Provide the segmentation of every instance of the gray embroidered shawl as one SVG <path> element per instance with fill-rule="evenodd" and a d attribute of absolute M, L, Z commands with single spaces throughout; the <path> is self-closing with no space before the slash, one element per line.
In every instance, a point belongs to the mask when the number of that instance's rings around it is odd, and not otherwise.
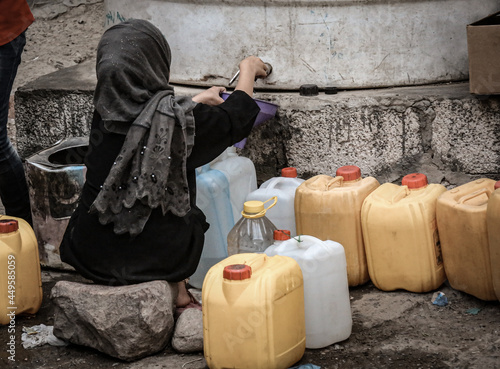
<path fill-rule="evenodd" d="M 95 106 L 103 121 L 106 129 L 112 132 L 126 135 L 123 146 L 90 210 L 97 213 L 101 224 L 113 223 L 116 235 L 128 232 L 133 236 L 142 231 L 153 209 L 160 206 L 164 215 L 169 211 L 178 216 L 185 216 L 190 209 L 190 203 L 186 169 L 186 162 L 194 143 L 194 119 L 192 110 L 196 104 L 188 97 L 175 97 L 173 89 L 169 84 L 170 48 L 160 31 L 149 22 L 142 20 L 130 20 L 112 27 L 104 33 L 98 47 L 96 72 L 98 80 L 94 101 Z"/>

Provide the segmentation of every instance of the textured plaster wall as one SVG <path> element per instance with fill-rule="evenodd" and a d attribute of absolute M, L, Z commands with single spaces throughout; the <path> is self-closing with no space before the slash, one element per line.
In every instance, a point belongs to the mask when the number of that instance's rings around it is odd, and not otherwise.
<path fill-rule="evenodd" d="M 500 100 L 497 96 L 481 100 L 468 93 L 468 84 L 449 84 L 449 85 L 342 92 L 336 95 L 320 95 L 316 97 L 303 97 L 293 94 L 265 95 L 280 104 L 279 117 L 264 124 L 253 133 L 243 153 L 251 158 L 267 177 L 279 174 L 275 171 L 284 165 L 295 166 L 304 179 L 320 173 L 334 176 L 339 166 L 355 164 L 361 168 L 363 175 L 374 175 L 383 182 L 397 181 L 406 174 L 417 171 L 425 172 L 433 182 L 456 185 L 481 176 L 500 179 Z"/>
<path fill-rule="evenodd" d="M 15 93 L 16 129 L 15 143 L 19 154 L 22 158 L 27 158 L 39 151 L 48 148 L 60 140 L 71 137 L 85 136 L 89 134 L 93 108 L 93 92 L 96 84 L 95 73 L 95 64 L 87 62 L 76 66 L 67 68 L 41 77 L 33 82 L 19 88 Z"/>

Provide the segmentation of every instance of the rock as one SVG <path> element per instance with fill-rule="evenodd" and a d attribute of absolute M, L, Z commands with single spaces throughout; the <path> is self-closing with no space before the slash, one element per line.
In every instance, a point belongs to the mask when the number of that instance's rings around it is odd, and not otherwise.
<path fill-rule="evenodd" d="M 161 351 L 169 342 L 174 328 L 174 320 L 173 315 L 175 299 L 169 283 L 165 281 L 154 281 L 134 285 L 117 287 L 61 281 L 54 286 L 51 292 L 51 299 L 54 304 L 54 335 L 71 343 L 91 347 L 111 356 L 128 361 L 135 360 Z"/>
<path fill-rule="evenodd" d="M 181 353 L 189 353 L 203 351 L 203 320 L 202 311 L 194 308 L 188 308 L 179 317 L 177 321 L 174 334 L 172 340 L 172 347 L 177 351 Z"/>
<path fill-rule="evenodd" d="M 48 4 L 41 7 L 37 7 L 31 10 L 35 19 L 50 20 L 56 18 L 61 15 L 67 12 L 68 8 L 64 5 L 55 3 L 57 4 Z"/>
<path fill-rule="evenodd" d="M 85 0 L 64 0 L 63 3 L 65 6 L 70 7 L 77 7 L 83 4 L 85 4 L 88 2 Z"/>

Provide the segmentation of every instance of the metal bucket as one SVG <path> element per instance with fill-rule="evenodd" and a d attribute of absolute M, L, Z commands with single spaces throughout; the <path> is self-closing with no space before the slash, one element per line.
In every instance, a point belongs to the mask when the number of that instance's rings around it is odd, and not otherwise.
<path fill-rule="evenodd" d="M 88 138 L 77 137 L 65 140 L 37 153 L 26 160 L 26 167 L 33 221 L 33 228 L 37 239 L 41 265 L 55 268 L 73 270 L 71 266 L 61 261 L 59 251 L 59 247 L 70 217 L 76 208 L 85 179 L 86 166 L 82 163 L 88 148 Z"/>

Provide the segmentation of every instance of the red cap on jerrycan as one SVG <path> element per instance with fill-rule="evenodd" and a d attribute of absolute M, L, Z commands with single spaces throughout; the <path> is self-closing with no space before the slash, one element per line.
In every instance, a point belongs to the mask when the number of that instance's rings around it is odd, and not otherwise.
<path fill-rule="evenodd" d="M 494 186 L 495 190 L 500 188 L 500 181 L 497 181 Z"/>
<path fill-rule="evenodd" d="M 0 220 L 0 233 L 10 233 L 15 231 L 19 229 L 18 221 L 13 219 L 4 219 Z"/>
<path fill-rule="evenodd" d="M 291 237 L 291 232 L 288 230 L 274 230 L 273 236 L 274 240 L 280 241 L 284 241 L 290 239 Z"/>
<path fill-rule="evenodd" d="M 233 264 L 225 267 L 223 271 L 223 278 L 229 280 L 243 280 L 248 279 L 250 278 L 252 274 L 252 270 L 250 266 L 242 264 Z"/>
<path fill-rule="evenodd" d="M 359 167 L 353 165 L 349 165 L 347 166 L 343 166 L 337 169 L 336 174 L 336 176 L 342 176 L 344 179 L 344 181 L 353 181 L 358 179 L 361 178 L 361 172 Z"/>
<path fill-rule="evenodd" d="M 296 178 L 297 176 L 297 171 L 295 167 L 289 167 L 285 168 L 282 168 L 281 172 L 281 176 L 283 177 L 292 178 Z"/>
<path fill-rule="evenodd" d="M 406 185 L 409 189 L 417 189 L 422 188 L 427 186 L 428 182 L 427 177 L 425 174 L 419 173 L 413 173 L 405 176 L 402 180 L 402 185 Z"/>

